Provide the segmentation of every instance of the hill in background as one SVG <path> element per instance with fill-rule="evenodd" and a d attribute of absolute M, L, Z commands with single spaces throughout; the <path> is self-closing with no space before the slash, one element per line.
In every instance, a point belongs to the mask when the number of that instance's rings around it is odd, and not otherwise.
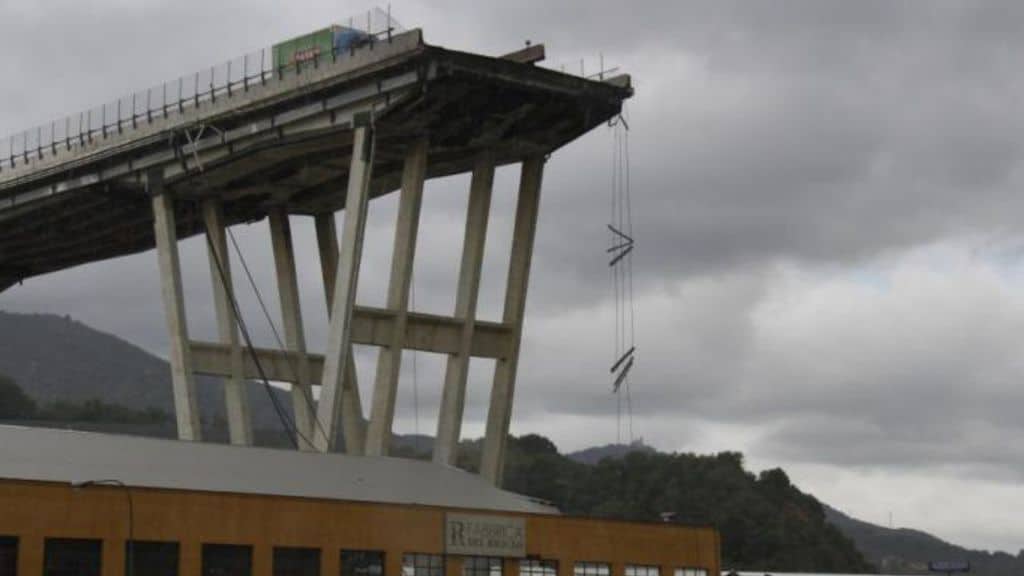
<path fill-rule="evenodd" d="M 166 361 L 120 338 L 94 329 L 71 318 L 45 314 L 15 314 L 0 311 L 0 373 L 11 377 L 39 405 L 46 406 L 59 401 L 80 405 L 97 401 L 139 411 L 174 413 L 169 367 Z M 214 439 L 226 438 L 225 409 L 221 379 L 196 375 L 196 384 L 203 429 L 209 429 Z M 283 429 L 265 389 L 259 386 L 249 386 L 249 394 L 254 427 L 279 435 Z M 279 402 L 291 413 L 291 395 L 279 390 L 274 390 Z M 173 434 L 173 429 L 165 426 L 142 432 L 158 435 Z"/>
<path fill-rule="evenodd" d="M 852 518 L 832 508 L 825 506 L 826 518 L 857 543 L 858 547 L 870 561 L 877 565 L 882 573 L 901 574 L 928 573 L 928 561 L 968 561 L 971 565 L 971 573 L 989 576 L 1016 576 L 1024 573 L 1024 549 L 1016 556 L 1005 553 L 971 550 L 949 543 L 922 531 L 905 528 L 887 528 Z"/>

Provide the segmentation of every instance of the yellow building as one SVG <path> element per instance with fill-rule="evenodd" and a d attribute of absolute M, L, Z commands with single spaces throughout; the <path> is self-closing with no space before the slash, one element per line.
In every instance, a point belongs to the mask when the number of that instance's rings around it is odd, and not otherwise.
<path fill-rule="evenodd" d="M 719 576 L 719 538 L 714 528 L 565 517 L 545 503 L 495 488 L 478 476 L 433 463 L 381 457 L 363 457 L 172 441 L 56 430 L 0 427 L 0 576 L 199 576 L 296 576 L 319 575 L 368 576 Z"/>

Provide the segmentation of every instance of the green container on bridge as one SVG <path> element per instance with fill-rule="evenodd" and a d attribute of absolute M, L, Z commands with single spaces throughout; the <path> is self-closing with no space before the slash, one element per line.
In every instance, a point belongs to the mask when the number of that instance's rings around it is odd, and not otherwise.
<path fill-rule="evenodd" d="M 359 30 L 338 25 L 333 25 L 326 28 L 279 43 L 273 46 L 273 58 L 275 69 L 309 61 L 329 59 L 334 55 L 342 56 L 351 47 L 359 45 L 368 41 L 369 37 L 366 33 Z"/>

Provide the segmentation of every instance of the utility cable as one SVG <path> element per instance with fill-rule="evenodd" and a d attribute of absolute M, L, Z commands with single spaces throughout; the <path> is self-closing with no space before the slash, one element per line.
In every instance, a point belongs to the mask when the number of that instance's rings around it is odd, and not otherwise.
<path fill-rule="evenodd" d="M 271 386 L 258 356 L 253 345 L 251 337 L 241 312 L 233 290 L 228 287 L 227 276 L 220 258 L 208 234 L 205 234 L 210 249 L 210 253 L 215 263 L 219 276 L 232 308 L 232 312 L 238 325 L 240 331 L 246 343 L 246 347 L 255 365 L 268 396 L 288 437 L 297 450 L 299 446 L 296 436 L 301 437 L 311 445 L 308 439 L 304 437 L 287 415 Z"/>
<path fill-rule="evenodd" d="M 267 320 L 279 349 L 287 350 L 267 307 L 239 245 L 232 231 L 227 229 L 228 234 L 237 255 L 266 320 Z M 298 377 L 298 369 L 291 355 L 285 353 L 285 359 L 294 380 L 292 386 L 298 387 L 301 395 L 319 432 L 328 438 L 327 434 L 317 415 L 317 408 L 313 400 L 311 388 L 297 383 Z"/>

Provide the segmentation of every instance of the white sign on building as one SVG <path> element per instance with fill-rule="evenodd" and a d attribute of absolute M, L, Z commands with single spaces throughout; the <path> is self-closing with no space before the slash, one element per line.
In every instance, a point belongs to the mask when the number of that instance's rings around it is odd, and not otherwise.
<path fill-rule="evenodd" d="M 526 556 L 526 531 L 525 522 L 523 518 L 448 513 L 445 519 L 445 550 L 447 554 L 473 556 L 510 557 L 521 558 Z"/>

